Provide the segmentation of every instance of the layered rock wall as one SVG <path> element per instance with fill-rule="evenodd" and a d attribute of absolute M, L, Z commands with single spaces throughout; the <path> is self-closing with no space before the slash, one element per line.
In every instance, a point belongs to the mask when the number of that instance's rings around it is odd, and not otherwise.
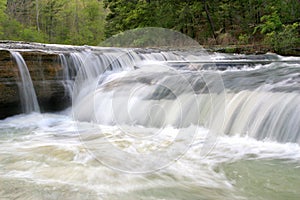
<path fill-rule="evenodd" d="M 51 51 L 47 52 L 47 51 L 35 49 L 27 49 L 26 51 L 19 49 L 7 48 L 7 46 L 1 48 L 1 43 L 0 46 L 0 118 L 2 119 L 6 117 L 21 113 L 22 111 L 18 84 L 21 84 L 21 80 L 18 68 L 11 55 L 10 51 L 18 51 L 23 57 L 26 63 L 31 76 L 41 110 L 42 112 L 51 111 L 56 111 L 61 110 L 70 105 L 70 98 L 65 90 L 63 75 L 63 70 L 59 58 L 59 54 Z"/>

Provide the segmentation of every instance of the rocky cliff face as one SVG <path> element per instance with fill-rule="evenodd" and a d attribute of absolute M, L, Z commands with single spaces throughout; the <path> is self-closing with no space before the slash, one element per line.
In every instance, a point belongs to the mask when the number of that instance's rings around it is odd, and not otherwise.
<path fill-rule="evenodd" d="M 26 63 L 31 76 L 38 100 L 42 112 L 49 111 L 57 111 L 66 108 L 70 103 L 70 98 L 66 92 L 64 87 L 63 70 L 59 58 L 59 53 L 54 51 L 54 46 L 52 49 L 48 47 L 38 44 L 22 43 L 0 42 L 0 118 L 2 119 L 9 116 L 22 113 L 18 84 L 21 84 L 20 74 L 18 68 L 11 55 L 10 51 L 17 51 L 21 53 Z"/>
<path fill-rule="evenodd" d="M 14 64 L 11 59 L 10 52 L 6 50 L 0 50 L 0 104 L 0 118 L 4 118 L 13 114 L 20 113 L 21 111 L 18 88 L 17 82 L 18 78 L 18 69 Z"/>

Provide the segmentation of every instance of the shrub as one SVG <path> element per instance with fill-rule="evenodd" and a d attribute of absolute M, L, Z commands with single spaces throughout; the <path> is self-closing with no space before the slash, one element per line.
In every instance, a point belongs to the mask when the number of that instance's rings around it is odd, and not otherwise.
<path fill-rule="evenodd" d="M 238 38 L 238 43 L 241 44 L 248 44 L 249 42 L 250 36 L 247 34 L 240 34 Z"/>
<path fill-rule="evenodd" d="M 289 50 L 297 47 L 300 45 L 300 41 L 298 32 L 297 30 L 299 26 L 299 23 L 293 23 L 295 24 L 284 25 L 282 26 L 282 30 L 278 31 L 273 31 L 269 33 L 267 33 L 264 40 L 265 44 L 269 46 L 277 52 L 279 53 L 283 53 Z"/>
<path fill-rule="evenodd" d="M 262 19 L 260 20 L 264 22 L 258 26 L 254 29 L 254 33 L 256 33 L 260 28 L 260 33 L 264 35 L 264 41 L 265 45 L 266 45 L 274 51 L 278 53 L 284 53 L 290 50 L 299 46 L 300 44 L 299 34 L 297 29 L 300 26 L 299 23 L 296 23 L 285 25 L 282 23 L 280 18 L 277 12 L 275 11 L 270 15 L 266 15 L 261 18 Z"/>

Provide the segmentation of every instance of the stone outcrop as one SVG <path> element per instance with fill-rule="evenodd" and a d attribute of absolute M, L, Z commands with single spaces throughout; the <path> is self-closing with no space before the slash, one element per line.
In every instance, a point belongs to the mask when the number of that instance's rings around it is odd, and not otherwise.
<path fill-rule="evenodd" d="M 59 51 L 65 51 L 69 49 L 67 47 L 55 48 L 44 46 L 41 44 L 28 43 L 0 42 L 0 118 L 2 119 L 6 117 L 21 113 L 22 113 L 18 84 L 21 84 L 20 74 L 16 64 L 11 56 L 10 51 L 16 51 L 21 53 L 26 63 L 31 76 L 41 110 L 42 112 L 51 111 L 56 111 L 61 110 L 70 105 L 70 98 L 65 90 L 63 76 L 63 70 L 59 58 Z M 75 50 L 70 47 L 70 51 Z"/>

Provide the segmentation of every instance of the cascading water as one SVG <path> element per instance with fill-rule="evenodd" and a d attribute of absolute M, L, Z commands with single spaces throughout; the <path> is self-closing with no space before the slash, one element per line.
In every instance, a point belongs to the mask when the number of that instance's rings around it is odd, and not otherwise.
<path fill-rule="evenodd" d="M 269 139 L 284 143 L 287 142 L 300 143 L 300 119 L 298 115 L 300 108 L 297 103 L 300 99 L 297 84 L 299 80 L 298 76 L 299 64 L 272 63 L 263 66 L 259 65 L 239 70 L 234 70 L 235 65 L 227 64 L 227 70 L 221 73 L 216 70 L 201 70 L 203 66 L 188 64 L 174 65 L 174 61 L 210 59 L 204 55 L 193 56 L 180 54 L 180 52 L 172 53 L 165 52 L 161 53 L 145 54 L 132 52 L 116 51 L 113 56 L 106 54 L 99 55 L 92 53 L 75 53 L 70 57 L 76 67 L 80 72 L 79 77 L 80 81 L 76 85 L 78 92 L 74 96 L 74 115 L 77 120 L 90 121 L 108 125 L 118 124 L 140 125 L 148 127 L 162 127 L 166 125 L 177 127 L 187 127 L 191 125 L 222 128 L 217 132 L 229 135 L 249 136 L 260 140 Z M 216 76 L 205 79 L 208 73 L 213 74 L 220 74 L 224 84 L 226 96 L 218 94 L 218 91 L 209 91 L 208 82 L 214 83 Z M 209 121 L 211 117 L 223 115 L 224 109 L 213 109 L 226 102 L 226 116 L 224 116 L 224 127 L 220 126 L 221 120 Z M 286 69 L 290 69 L 288 74 L 283 74 Z M 273 60 L 281 59 L 273 56 Z M 211 101 L 212 95 L 215 101 Z"/>
<path fill-rule="evenodd" d="M 20 76 L 21 82 L 22 83 L 18 84 L 20 97 L 22 108 L 24 113 L 39 112 L 40 112 L 40 110 L 37 98 L 34 87 L 33 86 L 32 80 L 26 64 L 22 56 L 19 52 L 15 52 L 11 51 L 11 55 L 16 63 L 18 67 Z"/>
<path fill-rule="evenodd" d="M 226 88 L 228 88 L 227 97 L 228 98 L 227 113 L 224 132 L 231 135 L 236 134 L 243 136 L 248 136 L 256 138 L 260 140 L 268 139 L 284 143 L 290 142 L 300 144 L 300 128 L 298 125 L 300 121 L 299 115 L 300 111 L 299 102 L 300 102 L 299 89 L 299 70 L 300 65 L 296 63 L 286 63 L 272 63 L 250 71 L 228 71 L 223 73 L 223 80 Z"/>

